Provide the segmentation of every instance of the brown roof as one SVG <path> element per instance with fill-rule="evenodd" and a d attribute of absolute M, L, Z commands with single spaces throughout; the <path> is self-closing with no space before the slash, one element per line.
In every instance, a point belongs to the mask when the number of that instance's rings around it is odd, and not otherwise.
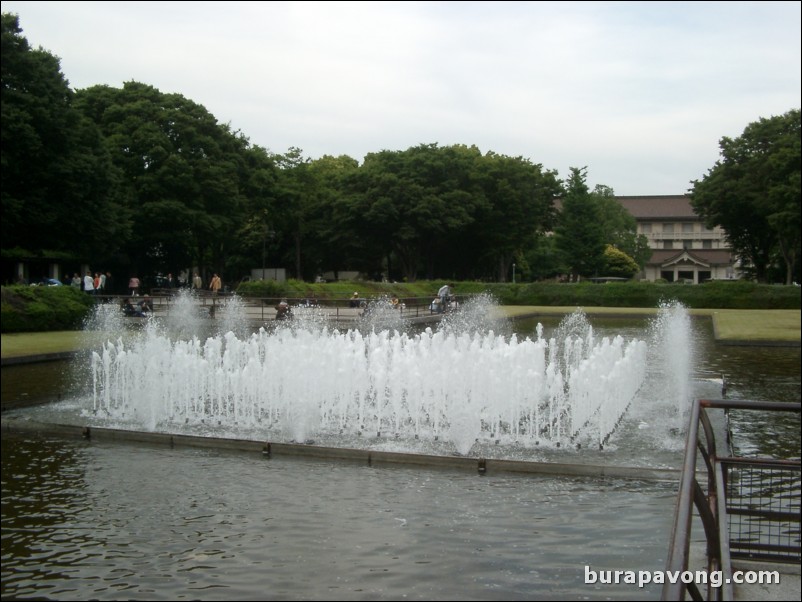
<path fill-rule="evenodd" d="M 617 196 L 613 197 L 637 220 L 684 220 L 697 221 L 701 219 L 693 210 L 690 204 L 690 198 L 686 195 L 658 195 L 656 196 Z M 559 212 L 562 206 L 562 198 L 557 198 L 554 202 L 555 209 Z"/>
<path fill-rule="evenodd" d="M 659 249 L 653 251 L 651 256 L 647 263 L 650 265 L 661 265 L 686 253 L 697 260 L 709 265 L 731 265 L 734 260 L 733 254 L 729 250 L 723 249 Z"/>
<path fill-rule="evenodd" d="M 662 219 L 672 219 L 699 220 L 700 218 L 691 207 L 689 197 L 685 195 L 670 195 L 668 196 L 619 196 L 615 197 L 621 204 L 625 208 L 638 220 L 649 219 L 657 220 Z"/>

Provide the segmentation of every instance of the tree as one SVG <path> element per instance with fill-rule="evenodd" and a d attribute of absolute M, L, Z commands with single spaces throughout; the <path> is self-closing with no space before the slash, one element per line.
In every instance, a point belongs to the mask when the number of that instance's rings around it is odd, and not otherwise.
<path fill-rule="evenodd" d="M 640 271 L 641 267 L 629 255 L 612 245 L 607 244 L 605 249 L 604 256 L 605 261 L 604 272 L 605 276 L 631 278 Z"/>
<path fill-rule="evenodd" d="M 477 221 L 482 249 L 489 254 L 495 269 L 495 280 L 502 282 L 506 281 L 510 266 L 515 257 L 520 264 L 522 254 L 525 248 L 532 245 L 536 236 L 550 230 L 554 220 L 554 201 L 561 188 L 555 172 L 543 170 L 542 165 L 534 164 L 521 157 L 514 158 L 487 152 L 481 163 L 484 191 L 488 206 Z"/>
<path fill-rule="evenodd" d="M 741 136 L 733 139 L 724 136 L 719 142 L 721 158 L 702 179 L 694 181 L 690 196 L 693 209 L 703 217 L 708 227 L 720 226 L 726 231 L 728 242 L 745 261 L 758 281 L 766 281 L 773 257 L 779 255 L 785 264 L 785 280 L 788 285 L 799 272 L 801 222 L 800 213 L 802 159 L 800 152 L 800 109 L 794 109 L 780 116 L 760 119 L 748 125 Z"/>
<path fill-rule="evenodd" d="M 163 93 L 151 86 L 133 81 L 125 83 L 122 89 L 98 86 L 78 91 L 75 105 L 100 126 L 113 161 L 124 175 L 120 185 L 132 216 L 134 231 L 128 250 L 132 269 L 138 272 L 171 271 L 196 265 L 224 274 L 229 254 L 236 254 L 236 236 L 246 219 L 249 201 L 245 193 L 266 194 L 264 184 L 269 185 L 270 176 L 254 180 L 254 170 L 248 165 L 265 158 L 248 153 L 250 147 L 246 138 L 222 125 L 202 106 L 178 94 Z"/>
<path fill-rule="evenodd" d="M 354 159 L 345 155 L 337 157 L 327 155 L 311 162 L 309 167 L 313 174 L 317 187 L 316 202 L 311 209 L 308 216 L 310 234 L 307 246 L 308 263 L 314 269 L 310 276 L 316 276 L 325 271 L 331 271 L 336 275 L 342 270 L 350 268 L 369 273 L 375 270 L 376 264 L 372 255 L 366 253 L 361 241 L 355 232 L 353 216 L 350 214 L 344 192 L 348 182 L 358 170 L 360 164 Z"/>
<path fill-rule="evenodd" d="M 618 249 L 635 262 L 639 270 L 643 269 L 652 253 L 647 237 L 642 234 L 637 234 L 637 223 L 635 219 L 621 204 L 615 197 L 615 193 L 611 187 L 603 185 L 597 185 L 591 194 L 598 204 L 601 218 L 599 226 L 602 230 L 605 243 Z M 618 275 L 606 273 L 611 276 Z"/>
<path fill-rule="evenodd" d="M 581 277 L 596 276 L 604 264 L 605 239 L 603 230 L 599 227 L 602 217 L 599 204 L 591 194 L 586 184 L 586 168 L 571 167 L 569 176 L 555 233 L 557 246 L 563 255 L 566 264 L 571 267 L 571 281 L 576 281 Z"/>
<path fill-rule="evenodd" d="M 126 239 L 130 230 L 127 212 L 120 205 L 116 190 L 119 173 L 114 169 L 98 128 L 73 106 L 74 95 L 60 69 L 60 59 L 43 49 L 31 49 L 24 37 L 16 15 L 3 14 L 0 95 L 2 110 L 2 243 L 4 251 L 14 248 L 22 256 L 46 256 L 77 261 L 97 261 L 115 251 Z"/>
<path fill-rule="evenodd" d="M 254 145 L 244 150 L 244 162 L 241 167 L 241 191 L 244 203 L 243 208 L 244 217 L 235 233 L 227 260 L 226 267 L 227 273 L 235 278 L 249 274 L 254 267 L 266 267 L 268 258 L 274 262 L 275 255 L 273 246 L 276 235 L 275 229 L 277 221 L 275 196 L 277 173 L 273 158 L 264 148 Z"/>
<path fill-rule="evenodd" d="M 349 206 L 361 239 L 370 249 L 379 250 L 379 257 L 394 257 L 399 264 L 401 276 L 409 281 L 416 280 L 421 269 L 425 268 L 427 277 L 445 273 L 449 264 L 446 254 L 456 245 L 457 238 L 475 218 L 475 204 L 481 200 L 481 192 L 475 182 L 475 161 L 479 154 L 478 150 L 458 145 L 454 147 L 439 147 L 436 143 L 414 147 L 401 152 L 389 151 L 369 154 L 351 182 Z"/>

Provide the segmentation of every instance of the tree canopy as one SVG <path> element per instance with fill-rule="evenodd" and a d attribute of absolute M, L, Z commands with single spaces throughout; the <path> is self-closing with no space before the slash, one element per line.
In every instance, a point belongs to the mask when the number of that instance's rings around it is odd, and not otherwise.
<path fill-rule="evenodd" d="M 121 190 L 132 225 L 132 233 L 126 248 L 133 273 L 148 268 L 168 272 L 172 266 L 207 266 L 214 271 L 222 272 L 229 253 L 233 252 L 235 238 L 248 214 L 269 207 L 275 181 L 272 159 L 265 154 L 251 148 L 246 139 L 218 122 L 205 108 L 177 94 L 165 94 L 151 86 L 135 82 L 128 82 L 120 89 L 99 85 L 76 93 L 76 106 L 100 127 L 113 162 L 123 175 Z"/>
<path fill-rule="evenodd" d="M 571 273 L 571 279 L 575 281 L 582 277 L 597 276 L 604 264 L 605 234 L 599 226 L 602 219 L 602 213 L 600 205 L 590 191 L 586 183 L 587 167 L 580 168 L 572 167 L 567 181 L 559 218 L 555 231 L 556 243 Z"/>
<path fill-rule="evenodd" d="M 16 15 L 3 14 L 0 94 L 2 138 L 2 233 L 4 250 L 16 248 L 21 257 L 45 256 L 86 260 L 94 256 L 106 256 L 115 252 L 130 230 L 127 215 L 120 208 L 116 186 L 120 175 L 115 171 L 97 126 L 74 107 L 74 95 L 60 69 L 60 59 L 43 49 L 32 49 L 24 37 Z M 113 221 L 97 232 L 97 219 L 114 216 Z"/>
<path fill-rule="evenodd" d="M 691 203 L 697 213 L 704 218 L 708 227 L 720 226 L 726 230 L 728 240 L 734 249 L 742 258 L 755 279 L 762 282 L 770 279 L 772 266 L 784 263 L 784 279 L 787 284 L 799 278 L 800 234 L 801 227 L 800 212 L 802 160 L 800 153 L 800 110 L 796 109 L 779 116 L 761 119 L 748 125 L 741 136 L 733 139 L 725 137 L 720 140 L 720 158 L 704 178 L 692 182 Z"/>

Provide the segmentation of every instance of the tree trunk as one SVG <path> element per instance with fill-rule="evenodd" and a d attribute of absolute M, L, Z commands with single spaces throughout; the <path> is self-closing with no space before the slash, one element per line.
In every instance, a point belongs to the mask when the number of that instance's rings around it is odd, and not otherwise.
<path fill-rule="evenodd" d="M 296 232 L 294 237 L 295 239 L 295 277 L 299 280 L 303 280 L 301 268 L 301 236 L 300 232 Z"/>

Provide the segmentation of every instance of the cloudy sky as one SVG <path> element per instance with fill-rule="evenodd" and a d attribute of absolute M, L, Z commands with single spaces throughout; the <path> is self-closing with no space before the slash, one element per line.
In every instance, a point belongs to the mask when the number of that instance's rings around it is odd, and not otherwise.
<path fill-rule="evenodd" d="M 566 177 L 569 167 L 588 167 L 588 184 L 606 184 L 620 195 L 682 194 L 717 161 L 721 136 L 737 137 L 750 122 L 800 108 L 800 56 L 802 50 L 800 2 L 68 2 L 2 1 L 2 11 L 17 13 L 27 41 L 60 56 L 62 71 L 76 90 L 100 83 L 118 87 L 130 79 L 152 85 L 164 92 L 176 92 L 204 106 L 218 119 L 247 136 L 251 142 L 279 154 L 294 145 L 310 158 L 346 154 L 361 162 L 366 154 L 386 149 L 401 150 L 423 143 L 476 145 L 481 151 L 527 158 Z"/>

